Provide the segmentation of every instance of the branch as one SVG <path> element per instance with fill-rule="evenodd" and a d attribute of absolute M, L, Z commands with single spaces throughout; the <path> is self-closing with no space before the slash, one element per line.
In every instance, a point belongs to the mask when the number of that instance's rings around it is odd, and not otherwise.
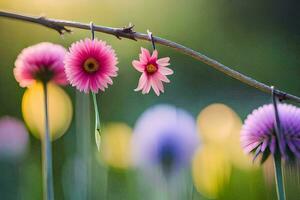
<path fill-rule="evenodd" d="M 177 51 L 189 56 L 206 64 L 222 72 L 227 75 L 240 81 L 246 84 L 262 91 L 269 94 L 272 94 L 272 89 L 271 87 L 252 78 L 240 73 L 221 63 L 213 59 L 212 59 L 201 53 L 193 50 L 180 44 L 174 42 L 163 38 L 157 37 L 153 37 L 154 42 L 171 48 Z M 34 23 L 47 27 L 56 31 L 62 34 L 66 32 L 68 33 L 72 31 L 65 27 L 71 27 L 76 28 L 90 30 L 90 25 L 88 24 L 78 22 L 63 20 L 54 19 L 42 17 L 36 17 L 18 14 L 4 11 L 0 11 L 0 16 Z M 118 39 L 125 38 L 133 40 L 142 40 L 151 41 L 147 34 L 142 33 L 133 31 L 133 26 L 129 25 L 128 27 L 116 28 L 94 25 L 94 31 L 100 32 L 116 36 Z M 296 102 L 300 103 L 300 97 L 284 92 L 285 91 L 276 90 L 277 96 L 282 100 L 292 100 Z"/>

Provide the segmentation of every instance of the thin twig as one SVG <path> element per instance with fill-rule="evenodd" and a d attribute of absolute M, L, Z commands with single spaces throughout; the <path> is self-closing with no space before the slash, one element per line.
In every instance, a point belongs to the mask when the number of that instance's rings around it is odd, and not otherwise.
<path fill-rule="evenodd" d="M 203 54 L 182 45 L 166 39 L 155 36 L 153 39 L 154 42 L 171 48 L 177 51 L 189 56 L 206 64 L 222 72 L 227 75 L 253 87 L 269 94 L 273 93 L 271 87 L 254 79 L 250 77 L 240 73 L 221 63 L 215 60 L 210 58 Z M 18 14 L 10 12 L 0 11 L 0 16 L 34 23 L 39 24 L 57 31 L 61 34 L 65 32 L 70 32 L 70 29 L 65 27 L 70 27 L 82 29 L 90 30 L 90 24 L 64 20 L 54 19 L 42 17 L 35 17 L 26 15 Z M 93 25 L 94 31 L 100 32 L 116 36 L 118 39 L 125 38 L 133 40 L 142 40 L 151 41 L 147 34 L 142 33 L 133 31 L 133 25 L 129 25 L 128 27 L 118 28 L 107 27 L 105 26 Z M 277 96 L 281 99 L 292 100 L 296 102 L 300 103 L 300 97 L 284 92 L 285 91 L 276 90 Z"/>

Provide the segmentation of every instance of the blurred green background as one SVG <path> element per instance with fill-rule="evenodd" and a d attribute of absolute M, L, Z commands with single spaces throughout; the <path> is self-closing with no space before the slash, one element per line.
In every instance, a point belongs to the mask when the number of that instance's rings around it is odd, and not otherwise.
<path fill-rule="evenodd" d="M 207 55 L 231 67 L 260 81 L 296 95 L 300 94 L 299 76 L 300 72 L 300 3 L 296 0 L 254 0 L 250 1 L 242 0 L 161 0 L 144 1 L 137 0 L 0 0 L 0 9 L 8 11 L 53 18 L 71 20 L 88 23 L 92 21 L 96 24 L 114 27 L 122 27 L 130 22 L 134 23 L 136 31 L 143 32 L 149 29 L 156 35 L 182 44 Z M 137 84 L 139 75 L 130 64 L 133 59 L 137 59 L 141 46 L 151 49 L 151 44 L 140 41 L 136 42 L 126 39 L 118 40 L 113 36 L 96 33 L 97 38 L 105 40 L 114 47 L 119 58 L 119 76 L 114 80 L 114 84 L 104 93 L 99 95 L 102 122 L 107 123 L 113 121 L 125 122 L 132 127 L 140 114 L 149 106 L 159 103 L 168 103 L 186 109 L 195 116 L 206 106 L 215 102 L 224 103 L 234 109 L 242 119 L 255 108 L 270 101 L 270 96 L 228 77 L 206 65 L 165 47 L 157 45 L 161 57 L 171 56 L 171 66 L 176 73 L 170 77 L 172 83 L 165 86 L 166 93 L 158 97 L 152 92 L 147 96 L 133 91 Z M 94 159 L 95 149 L 92 131 L 90 135 L 92 145 L 87 149 L 82 147 L 78 141 L 81 136 L 76 135 L 75 130 L 79 130 L 75 123 L 76 111 L 70 129 L 64 136 L 53 143 L 55 190 L 56 199 L 74 199 L 70 193 L 75 190 L 71 183 L 78 183 L 65 173 L 68 164 L 72 166 L 76 159 L 76 153 L 82 149 L 92 163 L 90 173 L 93 178 L 88 188 L 89 199 L 148 199 L 136 180 L 139 175 L 134 171 L 121 172 L 103 166 Z M 90 36 L 90 31 L 73 29 L 73 33 L 61 37 L 55 31 L 36 25 L 8 19 L 0 18 L 0 116 L 9 115 L 22 119 L 21 99 L 25 89 L 19 87 L 12 73 L 15 59 L 23 48 L 44 41 L 48 41 L 61 44 L 67 48 L 73 42 Z M 42 199 L 40 144 L 38 140 L 31 137 L 30 151 L 24 160 L 16 164 L 0 162 L 0 199 Z M 265 183 L 262 170 L 244 171 L 233 169 L 229 184 L 223 188 L 219 199 L 274 199 L 276 194 L 273 186 L 269 187 Z M 291 175 L 287 190 L 288 199 L 299 199 L 299 179 L 297 184 L 293 183 L 295 176 Z M 72 97 L 74 109 L 76 92 L 72 87 L 65 87 L 66 91 Z M 194 190 L 193 199 L 204 198 Z M 187 174 L 189 178 L 188 185 L 192 187 L 191 176 Z M 87 136 L 89 130 L 82 130 Z M 84 103 L 85 98 L 78 94 Z M 110 182 L 106 181 L 108 175 Z"/>

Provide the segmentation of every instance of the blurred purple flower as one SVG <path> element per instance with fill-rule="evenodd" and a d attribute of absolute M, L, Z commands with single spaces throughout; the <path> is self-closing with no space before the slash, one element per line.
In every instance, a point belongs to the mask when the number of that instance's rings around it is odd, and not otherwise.
<path fill-rule="evenodd" d="M 260 107 L 252 112 L 246 119 L 242 129 L 241 136 L 241 141 L 242 147 L 247 154 L 251 152 L 255 153 L 255 157 L 262 153 L 263 156 L 262 161 L 266 160 L 270 153 L 274 154 L 276 153 L 280 153 L 278 143 L 279 142 L 276 136 L 275 127 L 275 117 L 274 108 L 273 104 L 269 104 Z M 300 109 L 292 105 L 284 104 L 278 104 L 278 110 L 282 132 L 281 130 L 282 135 L 280 142 L 282 147 L 281 156 L 285 158 L 289 156 L 300 158 Z"/>
<path fill-rule="evenodd" d="M 132 142 L 133 158 L 136 165 L 144 169 L 160 167 L 166 175 L 173 172 L 188 165 L 192 157 L 198 143 L 195 121 L 192 116 L 185 111 L 168 105 L 157 105 L 145 111 L 138 120 L 135 126 Z"/>
<path fill-rule="evenodd" d="M 23 123 L 19 120 L 18 119 L 7 116 L 0 118 L 0 158 L 11 159 L 18 159 L 23 156 L 26 151 L 28 147 L 29 140 L 29 136 L 27 131 Z"/>

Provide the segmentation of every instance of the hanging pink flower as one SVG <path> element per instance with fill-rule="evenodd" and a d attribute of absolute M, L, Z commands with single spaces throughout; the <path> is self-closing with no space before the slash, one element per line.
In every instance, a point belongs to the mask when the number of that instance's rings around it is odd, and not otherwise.
<path fill-rule="evenodd" d="M 64 70 L 64 64 L 63 62 L 66 52 L 65 48 L 59 45 L 46 42 L 41 43 L 37 44 L 24 49 L 22 51 L 18 56 L 15 62 L 14 75 L 16 79 L 19 83 L 21 87 L 25 87 L 29 86 L 38 80 L 47 82 L 48 81 L 52 81 L 58 84 L 64 85 L 68 83 L 66 77 Z"/>
<path fill-rule="evenodd" d="M 139 54 L 139 60 L 134 60 L 132 63 L 133 67 L 138 71 L 142 73 L 142 74 L 139 80 L 138 87 L 134 91 L 138 91 L 142 90 L 142 93 L 145 94 L 149 93 L 151 86 L 158 97 L 160 94 L 160 92 L 164 92 L 164 87 L 162 82 L 164 82 L 169 83 L 170 81 L 167 77 L 167 75 L 169 75 L 173 74 L 173 70 L 167 67 L 171 64 L 169 62 L 170 58 L 166 57 L 158 59 L 158 50 L 154 50 L 151 56 L 149 52 L 146 48 L 141 48 L 141 54 Z"/>
<path fill-rule="evenodd" d="M 77 89 L 86 93 L 91 92 L 96 93 L 100 90 L 104 91 L 108 86 L 108 84 L 114 84 L 111 78 L 117 76 L 118 67 L 116 66 L 118 62 L 114 49 L 103 41 L 95 39 L 96 40 L 86 39 L 72 44 L 66 56 L 65 61 L 65 71 L 68 79 L 71 85 L 77 88 Z"/>

